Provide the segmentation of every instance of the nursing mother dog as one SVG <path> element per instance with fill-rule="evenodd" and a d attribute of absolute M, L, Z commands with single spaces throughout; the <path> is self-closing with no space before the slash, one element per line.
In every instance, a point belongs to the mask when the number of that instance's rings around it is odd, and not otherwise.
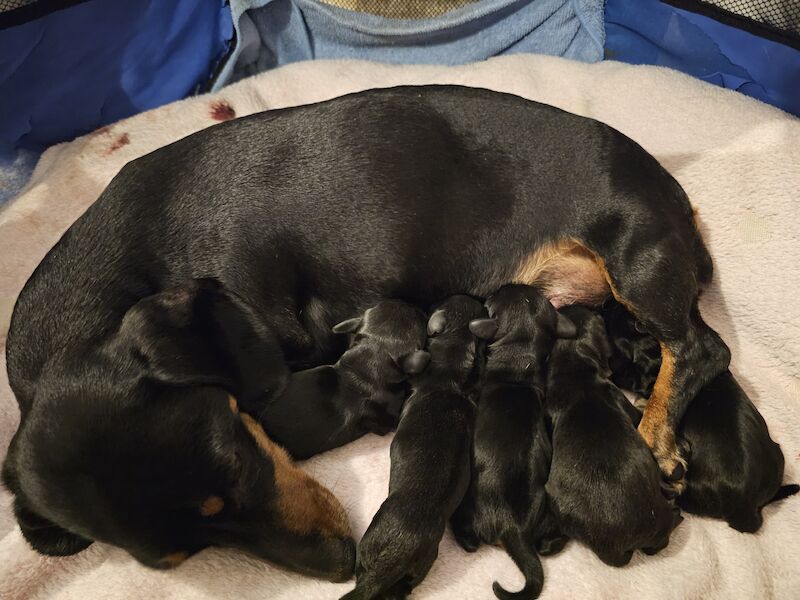
<path fill-rule="evenodd" d="M 312 105 L 257 114 L 211 127 L 129 163 L 47 255 L 27 283 L 16 304 L 7 343 L 8 378 L 21 408 L 21 422 L 3 467 L 3 480 L 14 496 L 14 510 L 24 536 L 41 554 L 69 555 L 97 541 L 120 546 L 145 565 L 168 569 L 208 546 L 234 546 L 299 572 L 340 581 L 353 576 L 355 547 L 345 510 L 331 493 L 295 466 L 249 415 L 282 391 L 290 371 L 333 361 L 344 348 L 330 327 L 389 297 L 426 307 L 458 292 L 484 297 L 509 281 L 542 286 L 554 302 L 600 303 L 609 293 L 628 308 L 662 345 L 662 366 L 639 429 L 667 478 L 680 490 L 685 464 L 675 444 L 675 428 L 696 391 L 729 366 L 729 350 L 697 312 L 698 289 L 711 278 L 711 260 L 696 229 L 687 197 L 675 180 L 637 144 L 604 124 L 510 95 L 450 85 L 371 90 Z"/>

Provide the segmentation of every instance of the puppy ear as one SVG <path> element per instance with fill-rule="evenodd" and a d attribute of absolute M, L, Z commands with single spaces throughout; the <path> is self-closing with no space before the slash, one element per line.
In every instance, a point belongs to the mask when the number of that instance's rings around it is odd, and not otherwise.
<path fill-rule="evenodd" d="M 83 550 L 93 543 L 92 541 L 67 531 L 46 519 L 23 507 L 17 498 L 14 503 L 14 512 L 24 538 L 36 552 L 49 556 L 65 556 L 74 554 Z"/>
<path fill-rule="evenodd" d="M 428 336 L 438 335 L 444 331 L 446 324 L 445 310 L 439 309 L 432 313 L 427 325 L 427 332 Z"/>
<path fill-rule="evenodd" d="M 242 401 L 260 397 L 284 386 L 289 374 L 276 336 L 241 299 L 226 291 L 218 282 L 208 279 L 197 279 L 180 286 L 146 297 L 133 306 L 124 317 L 115 343 L 128 347 L 134 359 L 143 362 L 148 376 L 158 381 L 172 385 L 211 384 L 223 386 Z"/>
<path fill-rule="evenodd" d="M 348 333 L 355 333 L 361 326 L 364 317 L 356 317 L 341 322 L 336 325 L 332 328 L 333 333 L 339 334 Z"/>
<path fill-rule="evenodd" d="M 556 326 L 556 337 L 564 339 L 574 339 L 577 335 L 577 329 L 573 321 L 558 311 L 557 315 Z"/>
<path fill-rule="evenodd" d="M 426 351 L 422 350 L 418 350 L 400 357 L 398 361 L 399 366 L 403 372 L 409 375 L 416 375 L 424 371 L 430 361 L 430 354 Z"/>
<path fill-rule="evenodd" d="M 472 334 L 478 338 L 484 340 L 493 340 L 498 330 L 498 323 L 496 318 L 483 318 L 481 319 L 474 319 L 469 324 L 469 329 Z"/>

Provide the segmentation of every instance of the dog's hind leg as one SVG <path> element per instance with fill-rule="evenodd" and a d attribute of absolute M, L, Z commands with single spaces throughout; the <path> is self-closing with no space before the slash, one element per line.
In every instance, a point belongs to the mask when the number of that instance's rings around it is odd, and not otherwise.
<path fill-rule="evenodd" d="M 467 492 L 451 518 L 450 523 L 455 538 L 458 544 L 467 552 L 474 552 L 481 546 L 481 540 L 474 527 L 475 511 L 473 482 L 471 481 Z"/>
<path fill-rule="evenodd" d="M 703 321 L 697 308 L 698 284 L 707 277 L 707 265 L 696 265 L 696 248 L 689 248 L 678 238 L 664 235 L 660 240 L 641 248 L 622 250 L 607 250 L 605 256 L 595 248 L 598 265 L 605 274 L 614 297 L 628 309 L 661 344 L 662 360 L 653 390 L 638 427 L 640 433 L 653 452 L 664 475 L 673 482 L 677 492 L 682 492 L 684 485 L 683 478 L 687 465 L 678 448 L 676 434 L 680 422 L 689 403 L 705 385 L 729 367 L 730 351 L 718 335 Z M 642 230 L 641 235 L 645 238 L 649 233 Z"/>

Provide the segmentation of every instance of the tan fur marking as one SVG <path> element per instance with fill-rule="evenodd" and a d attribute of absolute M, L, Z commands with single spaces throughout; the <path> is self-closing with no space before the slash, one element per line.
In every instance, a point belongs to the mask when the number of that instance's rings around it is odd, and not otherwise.
<path fill-rule="evenodd" d="M 186 560 L 189 556 L 187 552 L 180 551 L 172 553 L 165 556 L 159 561 L 160 565 L 168 568 L 172 568 L 176 567 Z"/>
<path fill-rule="evenodd" d="M 228 399 L 229 407 L 231 411 L 235 414 L 239 414 L 238 402 L 237 401 L 235 397 L 229 394 Z"/>
<path fill-rule="evenodd" d="M 638 309 L 631 303 L 621 295 L 614 282 L 607 268 L 603 258 L 595 254 L 593 254 L 595 262 L 606 280 L 609 287 L 614 298 L 628 310 L 634 317 L 639 318 Z"/>
<path fill-rule="evenodd" d="M 513 283 L 520 283 L 539 286 L 557 308 L 566 304 L 579 303 L 594 305 L 600 305 L 608 294 L 607 282 L 598 270 L 596 255 L 577 239 L 565 238 L 542 245 L 523 259 L 512 279 Z"/>
<path fill-rule="evenodd" d="M 650 447 L 657 452 L 665 451 L 669 452 L 674 442 L 673 436 L 668 434 L 671 439 L 665 439 L 665 432 L 672 432 L 667 422 L 669 406 L 672 400 L 672 384 L 674 376 L 675 358 L 669 348 L 662 343 L 661 347 L 662 355 L 662 363 L 651 395 L 639 426 L 639 432 Z"/>
<path fill-rule="evenodd" d="M 350 537 L 351 533 L 347 516 L 342 506 L 332 493 L 295 465 L 285 450 L 270 439 L 259 424 L 251 417 L 245 413 L 239 413 L 242 421 L 259 446 L 273 461 L 276 487 L 279 495 L 278 509 L 284 519 L 284 525 L 290 530 L 303 536 L 316 530 L 324 535 L 336 537 Z"/>
<path fill-rule="evenodd" d="M 200 507 L 200 514 L 205 517 L 210 517 L 220 512 L 224 506 L 224 502 L 219 496 L 210 496 L 204 500 Z"/>

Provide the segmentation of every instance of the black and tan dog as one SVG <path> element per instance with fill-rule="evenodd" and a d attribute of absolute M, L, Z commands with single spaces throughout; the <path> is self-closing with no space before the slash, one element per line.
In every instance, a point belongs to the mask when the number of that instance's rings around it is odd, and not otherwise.
<path fill-rule="evenodd" d="M 428 363 L 429 355 L 425 350 L 427 317 L 418 308 L 398 300 L 384 300 L 365 312 L 363 317 L 347 320 L 334 327 L 334 332 L 352 334 L 352 344 L 335 365 L 325 365 L 291 374 L 285 391 L 258 411 L 258 419 L 267 434 L 297 459 L 303 459 L 345 444 L 370 432 L 382 435 L 396 428 L 402 406 L 409 392 L 407 377 L 422 372 Z"/>
<path fill-rule="evenodd" d="M 549 554 L 561 550 L 567 539 L 560 535 L 547 507 L 545 487 L 550 468 L 552 448 L 545 422 L 543 404 L 545 389 L 544 366 L 556 336 L 572 337 L 576 334 L 574 325 L 556 311 L 548 300 L 532 287 L 524 285 L 507 285 L 487 299 L 486 305 L 490 318 L 473 321 L 470 328 L 478 337 L 491 342 L 482 379 L 474 433 L 472 477 L 468 492 L 452 519 L 452 527 L 458 543 L 468 551 L 475 551 L 481 543 L 499 544 L 506 550 L 525 576 L 525 588 L 512 594 L 495 582 L 492 589 L 499 598 L 535 598 L 541 593 L 544 573 L 536 549 L 546 547 Z"/>
<path fill-rule="evenodd" d="M 9 381 L 21 408 L 21 422 L 4 464 L 4 480 L 14 495 L 21 529 L 38 552 L 72 554 L 98 539 L 124 548 L 146 564 L 169 566 L 205 546 L 233 544 L 295 569 L 328 577 L 346 577 L 353 572 L 352 542 L 339 505 L 296 471 L 277 471 L 280 462 L 229 407 L 229 395 L 251 408 L 282 393 L 290 371 L 335 362 L 345 348 L 330 327 L 386 298 L 399 298 L 425 307 L 458 292 L 484 297 L 507 282 L 539 283 L 553 296 L 600 304 L 609 292 L 632 309 L 663 347 L 665 359 L 639 430 L 666 474 L 679 478 L 683 469 L 674 434 L 689 398 L 728 366 L 729 350 L 701 319 L 696 304 L 699 287 L 711 278 L 711 260 L 696 229 L 687 197 L 675 180 L 636 143 L 604 124 L 510 95 L 452 85 L 371 90 L 308 106 L 278 110 L 229 121 L 189 136 L 127 164 L 41 262 L 17 300 L 6 345 Z M 220 498 L 225 508 L 216 512 L 203 508 L 210 497 Z"/>
<path fill-rule="evenodd" d="M 611 353 L 603 321 L 599 314 L 581 306 L 569 306 L 560 311 L 577 325 L 578 333 L 575 340 L 555 340 L 548 365 L 546 409 L 552 425 L 553 458 L 546 487 L 549 504 L 564 533 L 586 544 L 606 563 L 613 566 L 622 566 L 628 563 L 637 548 L 653 554 L 667 545 L 672 530 L 682 520 L 677 509 L 662 494 L 660 473 L 652 456 L 636 431 L 628 412 L 629 403 L 620 390 L 609 379 L 608 359 Z"/>
<path fill-rule="evenodd" d="M 680 439 L 688 450 L 690 469 L 686 478 L 686 489 L 677 502 L 687 512 L 723 519 L 733 528 L 742 532 L 755 532 L 762 526 L 762 508 L 767 504 L 797 493 L 798 485 L 781 485 L 784 473 L 784 457 L 779 445 L 772 441 L 765 421 L 730 372 L 725 371 L 704 387 L 686 410 L 679 432 Z M 619 304 L 611 303 L 604 312 L 609 335 L 614 351 L 614 376 L 622 386 L 642 395 L 648 395 L 654 384 L 661 360 L 659 345 L 652 337 L 640 331 L 635 319 Z"/>
<path fill-rule="evenodd" d="M 391 445 L 391 470 L 388 496 L 374 517 L 358 547 L 356 588 L 344 597 L 348 599 L 403 598 L 426 576 L 438 554 L 438 550 L 447 522 L 463 497 L 470 480 L 470 450 L 474 419 L 474 402 L 482 359 L 478 343 L 469 328 L 470 322 L 486 315 L 482 304 L 469 296 L 453 296 L 435 310 L 429 323 L 429 331 L 433 337 L 429 340 L 430 364 L 426 371 L 412 379 L 413 393 L 404 405 L 400 423 Z"/>

